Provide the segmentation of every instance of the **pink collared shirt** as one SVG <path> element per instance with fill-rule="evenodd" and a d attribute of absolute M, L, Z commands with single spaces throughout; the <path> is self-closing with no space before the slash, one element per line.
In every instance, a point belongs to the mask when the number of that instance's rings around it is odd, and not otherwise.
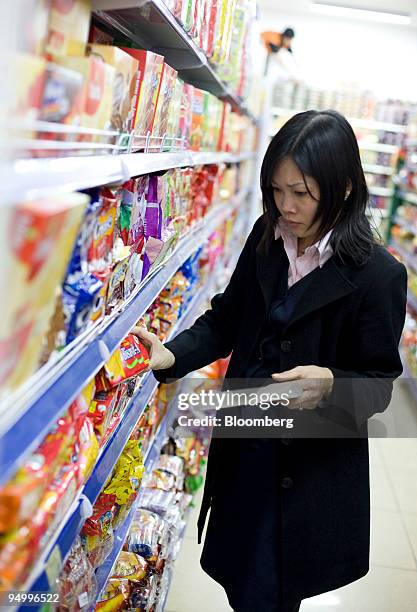
<path fill-rule="evenodd" d="M 275 240 L 282 236 L 285 250 L 289 261 L 288 280 L 288 288 L 289 288 L 309 273 L 319 266 L 321 268 L 324 264 L 333 254 L 333 250 L 330 244 L 331 230 L 320 240 L 314 244 L 306 248 L 305 252 L 302 256 L 297 256 L 297 238 L 292 232 L 287 223 L 280 217 L 275 229 Z"/>

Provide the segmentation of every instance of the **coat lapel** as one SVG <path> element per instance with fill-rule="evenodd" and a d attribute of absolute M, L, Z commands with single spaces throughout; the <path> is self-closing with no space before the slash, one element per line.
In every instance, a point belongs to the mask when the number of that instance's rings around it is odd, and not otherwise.
<path fill-rule="evenodd" d="M 256 251 L 257 269 L 258 280 L 264 299 L 267 312 L 274 296 L 274 292 L 278 282 L 283 273 L 287 276 L 288 264 L 288 260 L 283 245 L 282 239 L 274 240 L 269 247 L 267 253 L 262 253 L 258 247 Z"/>
<path fill-rule="evenodd" d="M 334 301 L 342 298 L 353 292 L 357 287 L 350 279 L 348 266 L 337 263 L 336 257 L 331 257 L 324 265 L 318 274 L 314 277 L 305 294 L 297 304 L 292 315 L 287 327 L 314 311 L 319 309 Z M 266 254 L 257 249 L 256 254 L 258 279 L 264 299 L 267 312 L 273 299 L 277 281 L 281 274 L 287 274 L 288 259 L 284 249 L 282 239 L 278 239 L 271 244 Z"/>
<path fill-rule="evenodd" d="M 327 261 L 308 287 L 306 293 L 297 304 L 290 319 L 287 324 L 286 329 L 291 325 L 309 314 L 331 303 L 348 295 L 358 288 L 349 278 L 349 270 L 347 266 L 338 265 L 336 258 L 333 256 Z"/>

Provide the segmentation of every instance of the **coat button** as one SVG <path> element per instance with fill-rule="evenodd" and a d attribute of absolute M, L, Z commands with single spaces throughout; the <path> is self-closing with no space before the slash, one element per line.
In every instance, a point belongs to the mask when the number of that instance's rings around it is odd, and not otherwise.
<path fill-rule="evenodd" d="M 291 439 L 287 437 L 283 437 L 281 440 L 282 444 L 287 445 L 285 446 L 289 446 L 292 442 L 292 440 Z"/>
<path fill-rule="evenodd" d="M 289 340 L 282 340 L 280 344 L 281 350 L 286 353 L 290 352 L 291 350 L 291 341 Z"/>
<path fill-rule="evenodd" d="M 293 480 L 289 477 L 284 477 L 281 484 L 283 488 L 288 489 L 292 487 L 293 487 Z"/>

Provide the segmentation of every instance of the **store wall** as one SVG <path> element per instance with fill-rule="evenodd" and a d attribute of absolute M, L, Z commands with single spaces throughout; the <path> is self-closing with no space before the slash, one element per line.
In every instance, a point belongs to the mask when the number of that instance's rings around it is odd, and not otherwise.
<path fill-rule="evenodd" d="M 260 15 L 262 29 L 282 31 L 286 27 L 293 27 L 297 33 L 293 45 L 294 53 L 305 80 L 311 84 L 319 86 L 332 87 L 344 82 L 350 83 L 357 82 L 361 88 L 368 89 L 383 97 L 390 97 L 417 100 L 417 81 L 415 77 L 415 68 L 417 64 L 417 30 L 411 27 L 338 19 L 306 13 L 285 13 L 270 9 L 263 8 Z"/>

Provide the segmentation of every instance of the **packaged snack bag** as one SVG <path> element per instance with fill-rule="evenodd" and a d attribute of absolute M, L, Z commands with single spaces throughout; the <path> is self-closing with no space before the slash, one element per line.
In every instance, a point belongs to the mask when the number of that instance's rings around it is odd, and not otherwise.
<path fill-rule="evenodd" d="M 164 62 L 162 72 L 160 89 L 156 106 L 153 130 L 153 135 L 161 138 L 167 133 L 168 129 L 169 116 L 171 111 L 171 106 L 175 85 L 175 81 L 177 77 L 177 71 Z"/>
<path fill-rule="evenodd" d="M 92 420 L 86 416 L 81 416 L 77 421 L 75 425 L 76 437 L 76 444 L 74 450 L 74 454 L 72 462 L 77 467 L 77 473 L 78 485 L 81 486 L 90 476 L 95 464 L 99 451 L 99 444 L 94 431 L 94 426 Z"/>
<path fill-rule="evenodd" d="M 218 13 L 218 17 L 216 27 L 216 32 L 214 38 L 214 50 L 212 58 L 213 63 L 220 65 L 225 63 L 228 60 L 230 48 L 232 29 L 232 24 L 237 0 L 230 0 L 227 2 L 222 2 L 221 7 Z"/>
<path fill-rule="evenodd" d="M 66 323 L 66 343 L 68 344 L 74 340 L 79 334 L 87 328 L 92 319 L 92 314 L 96 306 L 100 302 L 103 289 L 103 283 L 93 274 L 88 273 L 74 282 L 65 282 L 63 288 L 63 306 Z"/>
<path fill-rule="evenodd" d="M 94 430 L 99 440 L 101 440 L 107 429 L 116 408 L 117 394 L 117 390 L 115 389 L 108 391 L 98 391 L 95 397 L 92 401 L 89 409 L 88 416 L 94 427 Z"/>
<path fill-rule="evenodd" d="M 95 568 L 102 564 L 112 550 L 114 542 L 114 536 L 112 523 L 115 511 L 114 500 L 109 496 L 101 494 L 94 505 L 92 516 L 86 520 L 81 532 L 81 539 L 89 561 L 92 565 Z"/>
<path fill-rule="evenodd" d="M 136 511 L 126 542 L 127 550 L 142 556 L 143 558 L 148 559 L 156 555 L 158 551 L 157 549 L 158 545 L 159 532 L 158 525 L 161 520 L 157 514 L 145 509 L 141 508 Z"/>
<path fill-rule="evenodd" d="M 63 67 L 53 63 L 48 63 L 46 70 L 45 83 L 39 118 L 42 121 L 55 122 L 70 125 L 79 126 L 81 123 L 83 110 L 84 82 L 84 76 L 78 71 Z M 75 140 L 76 136 L 74 134 L 44 133 L 40 132 L 37 137 L 45 139 L 47 138 L 55 140 L 63 138 Z"/>
<path fill-rule="evenodd" d="M 115 565 L 113 575 L 117 578 L 124 578 L 130 581 L 135 581 L 135 582 L 143 580 L 146 576 L 148 572 L 148 564 L 144 558 L 132 552 L 122 551 L 119 556 Z"/>
<path fill-rule="evenodd" d="M 193 25 L 193 21 L 195 10 L 196 2 L 199 0 L 184 0 L 182 3 L 182 10 L 180 18 L 185 30 L 188 32 L 190 31 Z"/>
<path fill-rule="evenodd" d="M 52 0 L 49 21 L 49 32 L 46 50 L 48 54 L 69 55 L 83 55 L 88 38 L 91 14 L 91 0 Z"/>
<path fill-rule="evenodd" d="M 106 130 L 110 129 L 111 125 L 113 91 L 115 75 L 116 72 L 114 67 L 107 64 L 97 57 L 93 56 L 86 57 L 64 56 L 54 56 L 54 62 L 60 65 L 80 73 L 83 77 L 84 83 L 81 124 L 82 127 Z M 99 136 L 92 136 L 88 134 L 78 137 L 82 140 L 99 140 Z"/>
<path fill-rule="evenodd" d="M 103 592 L 100 596 L 99 600 L 96 605 L 95 610 L 97 612 L 117 612 L 120 610 L 124 610 L 127 606 L 127 602 L 131 592 L 131 585 L 127 579 L 120 579 L 112 577 L 108 581 Z"/>
<path fill-rule="evenodd" d="M 88 610 L 95 600 L 97 592 L 97 584 L 93 568 L 90 563 L 82 547 L 80 538 L 77 538 L 57 582 L 57 588 L 60 598 L 60 603 L 59 608 L 60 612 L 78 612 L 82 610 Z"/>
<path fill-rule="evenodd" d="M 114 353 L 108 362 L 104 366 L 105 375 L 109 386 L 113 387 L 130 378 L 137 376 L 148 368 L 149 362 L 149 356 L 145 347 L 140 342 L 136 336 L 129 334 L 122 342 L 120 346 Z"/>
<path fill-rule="evenodd" d="M 149 51 L 128 48 L 122 47 L 123 50 L 137 60 L 139 65 L 139 85 L 137 109 L 136 115 L 134 118 L 134 130 L 136 135 L 145 137 L 149 133 L 153 131 L 155 112 L 159 94 L 164 60 L 163 57 Z"/>
<path fill-rule="evenodd" d="M 8 532 L 22 524 L 30 518 L 37 507 L 42 496 L 55 475 L 60 464 L 64 463 L 69 457 L 70 449 L 69 445 L 74 435 L 74 425 L 69 417 L 59 419 L 36 452 L 30 456 L 16 474 L 12 480 L 0 488 L 0 533 Z"/>
<path fill-rule="evenodd" d="M 22 53 L 14 55 L 12 59 L 12 69 L 15 75 L 13 86 L 13 95 L 10 107 L 13 116 L 18 121 L 33 121 L 39 119 L 40 110 L 42 101 L 47 63 L 43 58 L 28 54 Z M 32 138 L 35 132 L 29 128 L 23 132 L 27 138 Z M 18 133 L 21 135 L 20 128 Z"/>
<path fill-rule="evenodd" d="M 102 495 L 106 495 L 120 506 L 122 506 L 132 502 L 138 491 L 144 470 L 143 461 L 139 446 L 136 440 L 129 440 L 126 445 L 116 465 L 112 476 L 110 480 L 103 491 Z"/>
<path fill-rule="evenodd" d="M 194 88 L 193 102 L 192 107 L 192 119 L 190 137 L 190 146 L 191 150 L 198 151 L 200 150 L 203 136 L 203 124 L 204 102 L 204 96 L 208 93 L 200 89 Z"/>
<path fill-rule="evenodd" d="M 114 267 L 109 279 L 108 289 L 106 303 L 106 308 L 108 312 L 110 312 L 119 305 L 123 303 L 125 293 L 124 288 L 126 276 L 128 272 L 131 250 L 129 246 L 124 246 L 120 239 L 120 243 L 116 243 L 113 252 Z"/>
<path fill-rule="evenodd" d="M 168 117 L 167 130 L 168 144 L 174 147 L 178 147 L 180 144 L 172 140 L 177 137 L 179 130 L 181 111 L 181 107 L 183 95 L 184 82 L 177 78 L 174 82 L 173 89 L 173 93 L 169 109 Z"/>
<path fill-rule="evenodd" d="M 93 55 L 100 58 L 106 63 L 114 67 L 116 72 L 114 80 L 111 124 L 111 128 L 120 130 L 124 132 L 129 132 L 133 129 L 134 119 L 136 115 L 137 109 L 139 86 L 139 67 L 138 62 L 134 57 L 117 47 L 101 44 L 88 44 L 86 50 L 86 55 Z"/>
<path fill-rule="evenodd" d="M 53 199 L 36 200 L 24 203 L 18 203 L 12 207 L 3 207 L 0 219 L 0 237 L 4 246 L 3 261 L 3 273 L 0 279 L 0 294 L 9 296 L 7 300 L 3 300 L 0 313 L 0 358 L 2 365 L 0 376 L 0 384 L 7 384 L 9 388 L 14 388 L 29 376 L 37 366 L 42 350 L 42 341 L 47 331 L 50 318 L 53 314 L 55 305 L 55 292 L 61 282 L 79 225 L 88 197 L 83 194 L 56 195 Z"/>

